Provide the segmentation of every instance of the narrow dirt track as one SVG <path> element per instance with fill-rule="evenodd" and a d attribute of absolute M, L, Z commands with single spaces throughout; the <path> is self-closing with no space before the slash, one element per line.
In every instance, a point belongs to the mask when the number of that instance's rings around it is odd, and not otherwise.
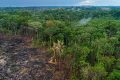
<path fill-rule="evenodd" d="M 46 51 L 35 48 L 33 48 L 29 47 L 29 43 L 27 39 L 22 37 L 2 37 L 2 35 L 0 35 L 0 80 L 53 80 L 53 74 L 54 70 L 53 72 L 54 65 L 48 63 L 48 61 L 50 58 L 49 54 Z"/>

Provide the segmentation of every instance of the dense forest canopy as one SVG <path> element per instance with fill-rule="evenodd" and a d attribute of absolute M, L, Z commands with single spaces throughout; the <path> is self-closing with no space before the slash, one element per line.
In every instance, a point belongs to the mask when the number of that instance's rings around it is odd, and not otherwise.
<path fill-rule="evenodd" d="M 25 8 L 0 8 L 0 33 L 6 34 L 9 35 L 19 35 L 32 37 L 32 45 L 35 47 L 45 47 L 49 48 L 53 47 L 54 49 L 54 43 L 64 45 L 64 47 L 60 48 L 61 53 L 57 52 L 57 57 L 54 58 L 58 61 L 56 62 L 62 61 L 66 63 L 65 67 L 70 69 L 70 75 L 69 79 L 72 80 L 120 80 L 120 8 L 118 7 L 106 7 L 103 6 L 99 7 L 53 7 L 49 8 L 45 7 L 41 8 L 37 7 Z"/>

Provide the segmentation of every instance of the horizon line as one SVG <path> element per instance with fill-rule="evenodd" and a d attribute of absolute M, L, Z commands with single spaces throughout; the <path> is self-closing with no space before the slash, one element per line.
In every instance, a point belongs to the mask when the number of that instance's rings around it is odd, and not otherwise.
<path fill-rule="evenodd" d="M 13 7 L 120 7 L 120 5 L 116 6 L 117 5 L 100 5 L 102 6 L 98 5 L 79 5 L 81 6 L 77 5 L 79 6 L 72 5 L 74 6 L 66 5 L 61 6 L 63 5 L 58 6 L 60 5 L 51 6 L 53 5 L 42 5 L 40 6 L 0 6 L 0 8 L 4 8 Z"/>

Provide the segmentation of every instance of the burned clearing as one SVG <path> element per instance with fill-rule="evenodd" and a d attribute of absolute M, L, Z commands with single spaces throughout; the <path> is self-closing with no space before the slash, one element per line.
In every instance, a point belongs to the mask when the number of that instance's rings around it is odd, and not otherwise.
<path fill-rule="evenodd" d="M 50 58 L 49 54 L 41 50 L 40 49 L 27 47 L 27 40 L 23 39 L 25 38 L 17 37 L 8 38 L 6 37 L 1 37 L 0 40 L 0 80 L 51 80 L 53 76 L 53 69 L 54 65 L 48 63 L 49 58 Z"/>

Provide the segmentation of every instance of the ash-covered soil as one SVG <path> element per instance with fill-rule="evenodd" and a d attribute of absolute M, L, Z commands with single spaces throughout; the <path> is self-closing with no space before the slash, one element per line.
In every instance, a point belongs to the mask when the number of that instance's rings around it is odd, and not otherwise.
<path fill-rule="evenodd" d="M 50 58 L 49 54 L 47 53 L 46 52 L 46 51 L 35 48 L 28 47 L 28 43 L 26 39 L 24 39 L 21 37 L 13 37 L 9 38 L 1 37 L 1 34 L 0 36 L 0 80 L 54 80 L 52 79 L 53 77 L 53 72 L 54 68 L 53 70 L 54 65 L 48 63 L 48 61 Z"/>

